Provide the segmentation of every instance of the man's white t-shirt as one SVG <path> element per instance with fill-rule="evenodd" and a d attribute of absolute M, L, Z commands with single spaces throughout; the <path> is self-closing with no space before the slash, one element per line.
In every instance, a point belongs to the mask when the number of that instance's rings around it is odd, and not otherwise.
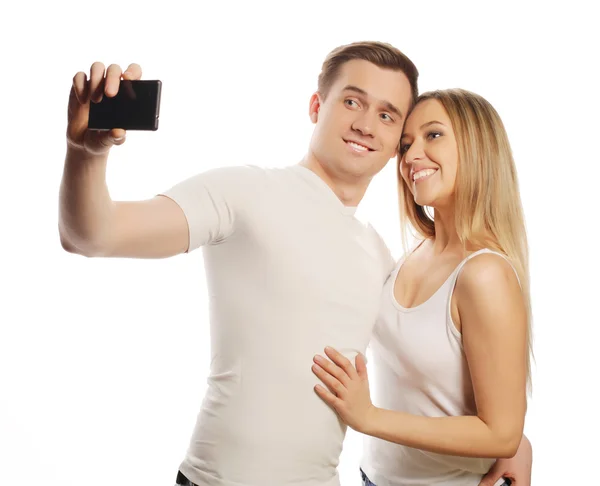
<path fill-rule="evenodd" d="M 190 480 L 200 485 L 219 486 L 333 486 L 339 484 L 337 468 L 346 429 L 337 416 L 316 394 L 313 388 L 319 381 L 311 370 L 313 356 L 329 345 L 353 360 L 358 352 L 365 353 L 379 309 L 383 285 L 394 265 L 392 256 L 375 230 L 355 217 L 356 208 L 346 207 L 322 179 L 304 166 L 295 166 L 267 169 L 250 166 L 215 169 L 193 177 L 162 193 L 178 203 L 185 213 L 190 231 L 190 251 L 203 246 L 210 306 L 211 350 L 211 367 L 208 386 L 186 456 L 179 468 Z"/>

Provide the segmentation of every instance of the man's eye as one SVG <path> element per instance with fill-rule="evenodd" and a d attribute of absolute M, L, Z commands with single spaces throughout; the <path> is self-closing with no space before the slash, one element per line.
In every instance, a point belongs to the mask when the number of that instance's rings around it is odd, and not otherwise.
<path fill-rule="evenodd" d="M 353 107 L 357 107 L 358 105 L 355 100 L 347 99 L 349 100 L 345 100 L 345 104 L 348 106 Z"/>
<path fill-rule="evenodd" d="M 384 119 L 386 121 L 393 121 L 393 120 L 390 116 L 390 115 L 386 113 L 382 113 L 384 114 L 381 114 L 382 119 Z"/>

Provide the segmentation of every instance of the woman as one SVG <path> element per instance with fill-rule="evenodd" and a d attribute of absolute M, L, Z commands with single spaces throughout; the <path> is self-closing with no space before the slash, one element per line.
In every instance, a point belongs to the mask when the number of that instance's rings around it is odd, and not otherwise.
<path fill-rule="evenodd" d="M 480 96 L 463 90 L 444 90 L 421 95 L 406 122 L 398 156 L 399 197 L 404 232 L 411 226 L 423 240 L 400 261 L 385 286 L 380 314 L 371 343 L 376 374 L 376 406 L 371 402 L 364 358 L 358 355 L 355 365 L 331 348 L 325 351 L 327 358 L 317 355 L 312 369 L 326 386 L 317 385 L 315 389 L 347 425 L 368 436 L 362 470 L 364 484 L 401 486 L 412 484 L 477 485 L 497 458 L 511 457 L 517 451 L 523 432 L 530 367 L 530 313 L 527 241 L 514 163 L 504 127 L 494 108 Z"/>

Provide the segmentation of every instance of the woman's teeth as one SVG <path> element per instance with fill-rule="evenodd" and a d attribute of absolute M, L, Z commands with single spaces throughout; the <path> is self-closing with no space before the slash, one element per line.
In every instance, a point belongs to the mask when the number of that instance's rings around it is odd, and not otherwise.
<path fill-rule="evenodd" d="M 417 172 L 413 174 L 413 181 L 416 181 L 424 177 L 426 177 L 436 172 L 437 169 L 425 169 Z"/>

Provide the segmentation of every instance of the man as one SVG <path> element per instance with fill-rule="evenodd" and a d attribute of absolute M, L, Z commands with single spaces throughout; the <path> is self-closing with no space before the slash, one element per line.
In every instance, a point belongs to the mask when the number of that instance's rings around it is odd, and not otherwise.
<path fill-rule="evenodd" d="M 89 102 L 117 94 L 120 79 L 140 79 L 142 69 L 133 63 L 124 74 L 117 65 L 92 64 L 89 81 L 84 73 L 75 74 L 69 104 L 68 145 L 60 197 L 60 236 L 65 250 L 87 256 L 154 258 L 168 257 L 203 247 L 210 298 L 212 357 L 209 385 L 186 456 L 181 465 L 176 483 L 217 486 L 268 485 L 331 486 L 339 484 L 337 467 L 345 431 L 334 412 L 313 393 L 314 378 L 308 363 L 326 345 L 332 345 L 350 357 L 365 351 L 378 310 L 382 286 L 394 263 L 378 234 L 353 216 L 373 176 L 395 155 L 405 119 L 417 95 L 418 71 L 409 59 L 393 47 L 379 43 L 357 43 L 335 49 L 324 62 L 317 92 L 310 98 L 309 115 L 315 127 L 307 155 L 299 164 L 277 170 L 249 166 L 215 169 L 190 178 L 149 200 L 134 202 L 113 202 L 104 181 L 110 146 L 124 143 L 124 131 L 94 132 L 87 130 Z"/>

